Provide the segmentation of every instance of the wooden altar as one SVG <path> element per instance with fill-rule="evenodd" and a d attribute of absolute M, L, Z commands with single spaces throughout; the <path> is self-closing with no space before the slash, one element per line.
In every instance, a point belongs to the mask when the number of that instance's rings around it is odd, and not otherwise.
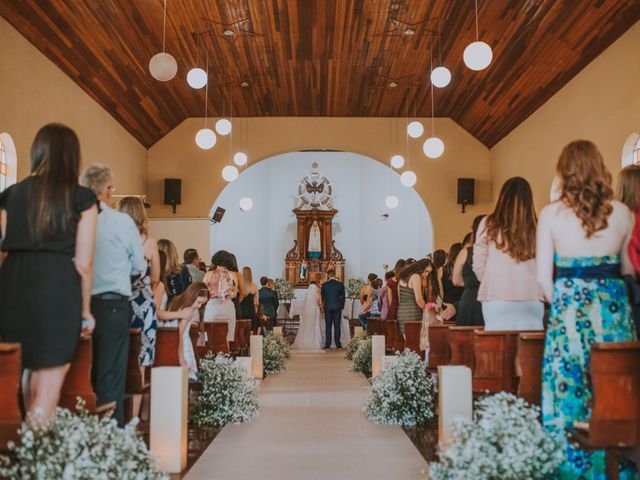
<path fill-rule="evenodd" d="M 307 287 L 309 282 L 314 280 L 320 283 L 327 279 L 326 272 L 332 266 L 336 272 L 337 279 L 344 283 L 345 269 L 345 261 L 342 254 L 335 246 L 332 229 L 334 217 L 339 210 L 333 209 L 324 210 L 318 209 L 301 209 L 297 208 L 293 210 L 297 218 L 296 240 L 292 249 L 285 256 L 285 278 L 297 287 Z M 318 224 L 320 229 L 321 251 L 320 258 L 314 259 L 309 257 L 308 250 L 309 232 L 315 220 Z M 301 279 L 300 275 L 302 263 L 306 261 L 308 272 L 306 278 Z"/>

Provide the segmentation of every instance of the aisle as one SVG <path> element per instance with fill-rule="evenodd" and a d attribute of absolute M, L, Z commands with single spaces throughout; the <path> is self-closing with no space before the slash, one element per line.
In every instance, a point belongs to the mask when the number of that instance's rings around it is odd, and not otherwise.
<path fill-rule="evenodd" d="M 343 480 L 395 478 L 405 480 L 424 478 L 420 472 L 426 469 L 426 463 L 400 427 L 375 425 L 367 420 L 361 412 L 366 396 L 367 381 L 362 375 L 349 372 L 349 363 L 343 359 L 343 351 L 325 354 L 294 355 L 289 363 L 287 372 L 269 377 L 263 382 L 259 393 L 261 410 L 260 417 L 249 424 L 226 426 L 186 476 L 186 480 L 237 480 L 330 479 Z"/>

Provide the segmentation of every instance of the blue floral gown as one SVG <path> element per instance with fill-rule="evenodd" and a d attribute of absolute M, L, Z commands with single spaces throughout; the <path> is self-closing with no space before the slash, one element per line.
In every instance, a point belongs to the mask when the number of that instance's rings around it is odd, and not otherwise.
<path fill-rule="evenodd" d="M 543 362 L 542 421 L 545 429 L 564 438 L 566 430 L 573 427 L 574 420 L 588 420 L 591 413 L 589 402 L 593 398 L 589 366 L 591 344 L 595 342 L 615 342 L 636 340 L 636 334 L 631 317 L 626 288 L 620 274 L 620 255 L 598 257 L 555 257 L 556 273 L 549 325 L 546 337 Z M 555 479 L 606 480 L 604 451 L 586 451 L 575 448 L 567 441 L 565 445 L 566 459 Z M 621 468 L 620 478 L 624 480 L 640 478 L 627 464 Z"/>
<path fill-rule="evenodd" d="M 132 313 L 131 328 L 141 328 L 141 349 L 138 360 L 140 366 L 153 366 L 155 355 L 155 349 L 157 326 L 156 306 L 151 286 L 150 266 L 147 260 L 147 269 L 143 274 L 131 277 L 132 281 L 132 290 L 131 303 L 133 314 Z"/>

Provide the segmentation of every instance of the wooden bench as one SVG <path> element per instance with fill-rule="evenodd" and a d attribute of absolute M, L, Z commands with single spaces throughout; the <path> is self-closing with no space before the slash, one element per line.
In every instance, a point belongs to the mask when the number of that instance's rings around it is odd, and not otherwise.
<path fill-rule="evenodd" d="M 542 379 L 542 368 L 545 338 L 545 332 L 536 332 L 534 333 L 522 333 L 518 335 L 517 342 L 517 348 L 515 362 L 515 372 L 518 379 L 517 394 L 528 402 L 535 405 L 540 405 L 541 401 Z"/>
<path fill-rule="evenodd" d="M 633 459 L 637 462 L 640 456 L 640 342 L 617 342 L 615 343 L 594 343 L 591 350 L 590 369 L 593 388 L 593 404 L 591 417 L 588 423 L 588 429 L 572 429 L 570 435 L 585 449 L 605 449 L 607 454 L 607 479 L 619 479 L 619 457 Z"/>
<path fill-rule="evenodd" d="M 203 330 L 206 334 L 206 340 L 205 345 L 197 348 L 197 353 L 200 358 L 204 357 L 208 352 L 212 352 L 213 354 L 222 353 L 229 354 L 229 347 L 226 339 L 228 330 L 228 324 L 224 322 L 203 322 L 202 326 Z"/>
<path fill-rule="evenodd" d="M 463 365 L 469 367 L 473 372 L 474 362 L 473 339 L 473 332 L 476 330 L 483 330 L 483 327 L 473 326 L 450 326 L 448 334 L 448 339 L 450 355 L 449 361 L 449 365 Z"/>
<path fill-rule="evenodd" d="M 409 349 L 415 352 L 422 357 L 423 353 L 420 348 L 420 334 L 422 322 L 420 319 L 415 321 L 409 321 L 405 322 L 405 343 L 404 347 Z"/>
<path fill-rule="evenodd" d="M 178 327 L 158 327 L 156 334 L 156 347 L 155 358 L 153 366 L 155 367 L 170 366 L 180 366 L 179 357 L 180 333 Z"/>
<path fill-rule="evenodd" d="M 367 332 L 369 336 L 376 335 L 383 335 L 384 333 L 382 327 L 382 321 L 380 316 L 374 316 L 367 318 Z"/>
<path fill-rule="evenodd" d="M 448 343 L 449 325 L 447 324 L 443 324 L 439 325 L 429 325 L 429 356 L 428 367 L 431 369 L 443 365 L 448 365 L 450 358 L 449 341 Z"/>
<path fill-rule="evenodd" d="M 18 430 L 22 422 L 22 414 L 20 406 L 20 387 L 22 371 L 21 356 L 21 347 L 19 343 L 0 343 L 0 452 L 7 451 L 7 443 L 11 441 L 15 443 L 19 442 Z"/>

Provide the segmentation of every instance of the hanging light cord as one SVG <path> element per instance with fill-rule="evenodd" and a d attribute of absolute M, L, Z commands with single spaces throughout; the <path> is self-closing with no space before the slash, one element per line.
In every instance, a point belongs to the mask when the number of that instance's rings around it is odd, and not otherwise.
<path fill-rule="evenodd" d="M 432 137 L 435 137 L 435 129 L 434 108 L 434 93 L 433 82 L 430 82 L 431 97 L 432 115 Z M 433 52 L 431 48 L 431 70 L 433 73 Z"/>
<path fill-rule="evenodd" d="M 205 119 L 204 117 L 205 129 L 207 126 L 208 104 L 208 98 L 209 76 L 209 61 L 208 52 L 207 50 L 206 57 L 206 67 L 207 81 L 205 87 Z"/>
<path fill-rule="evenodd" d="M 479 1 L 475 0 L 475 17 L 476 35 L 476 39 L 479 40 L 478 18 L 478 2 Z"/>
<path fill-rule="evenodd" d="M 167 0 L 164 0 L 164 5 L 163 24 L 163 53 L 165 52 L 165 48 L 166 30 L 166 14 L 167 4 Z"/>

